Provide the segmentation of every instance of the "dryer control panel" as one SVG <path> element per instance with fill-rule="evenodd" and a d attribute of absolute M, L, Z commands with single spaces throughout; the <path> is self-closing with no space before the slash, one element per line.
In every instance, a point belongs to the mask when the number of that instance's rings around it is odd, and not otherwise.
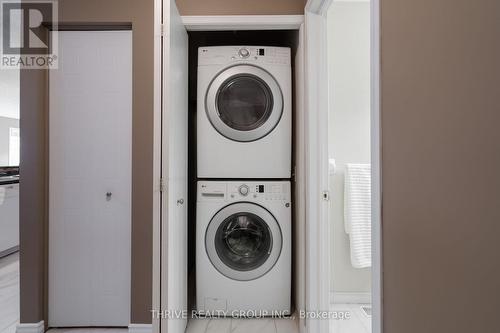
<path fill-rule="evenodd" d="M 247 201 L 251 202 L 256 201 L 281 201 L 290 202 L 291 194 L 291 187 L 289 181 L 274 182 L 266 181 L 259 181 L 241 182 L 237 181 L 231 182 L 203 181 L 199 181 L 197 197 L 198 201 Z"/>
<path fill-rule="evenodd" d="M 215 47 L 200 47 L 198 50 L 198 66 L 209 65 L 222 65 L 242 62 L 247 63 L 290 66 L 291 62 L 291 53 L 290 48 L 286 47 L 247 46 L 219 46 Z"/>

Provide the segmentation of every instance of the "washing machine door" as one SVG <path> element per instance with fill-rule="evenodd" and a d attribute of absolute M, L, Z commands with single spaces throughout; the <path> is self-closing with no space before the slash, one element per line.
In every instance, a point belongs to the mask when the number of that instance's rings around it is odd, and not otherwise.
<path fill-rule="evenodd" d="M 278 223 L 271 213 L 257 204 L 242 202 L 229 205 L 222 209 L 212 218 L 206 231 L 205 240 L 206 251 L 211 262 L 220 273 L 231 279 L 245 281 L 256 279 L 267 273 L 276 263 L 280 255 L 282 247 L 282 234 Z"/>
<path fill-rule="evenodd" d="M 225 69 L 218 74 L 211 83 L 207 91 L 205 103 L 207 115 L 211 123 L 220 134 L 234 141 L 247 142 L 258 140 L 266 136 L 276 127 L 280 120 L 283 112 L 283 96 L 279 85 L 272 75 L 262 68 L 251 65 L 237 65 Z"/>

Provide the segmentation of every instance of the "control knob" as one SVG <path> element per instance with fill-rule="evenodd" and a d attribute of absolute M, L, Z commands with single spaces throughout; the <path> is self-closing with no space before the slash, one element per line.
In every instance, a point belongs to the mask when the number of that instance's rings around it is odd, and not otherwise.
<path fill-rule="evenodd" d="M 238 53 L 241 58 L 246 58 L 250 56 L 250 52 L 245 48 L 241 48 Z"/>
<path fill-rule="evenodd" d="M 241 185 L 238 190 L 241 195 L 243 196 L 247 196 L 249 192 L 249 187 L 246 185 Z"/>

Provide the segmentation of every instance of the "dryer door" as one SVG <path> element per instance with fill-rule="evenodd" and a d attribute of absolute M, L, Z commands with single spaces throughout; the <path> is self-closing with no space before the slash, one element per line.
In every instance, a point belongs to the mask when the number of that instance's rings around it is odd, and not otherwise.
<path fill-rule="evenodd" d="M 212 219 L 206 231 L 205 240 L 206 250 L 210 260 L 216 269 L 222 274 L 231 279 L 245 281 L 256 279 L 267 273 L 276 263 L 280 255 L 282 246 L 282 234 L 278 223 L 271 213 L 264 208 L 256 204 L 244 202 L 229 205 L 220 210 Z"/>
<path fill-rule="evenodd" d="M 234 141 L 247 142 L 258 140 L 264 137 L 272 131 L 279 122 L 283 111 L 283 97 L 279 85 L 271 74 L 259 67 L 251 65 L 237 65 L 228 68 L 219 73 L 211 83 L 208 89 L 205 102 L 207 115 L 214 128 L 222 135 Z"/>

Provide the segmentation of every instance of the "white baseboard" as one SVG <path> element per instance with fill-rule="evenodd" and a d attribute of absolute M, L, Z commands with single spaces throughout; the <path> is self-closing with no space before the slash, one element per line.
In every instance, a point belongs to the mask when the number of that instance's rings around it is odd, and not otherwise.
<path fill-rule="evenodd" d="M 130 323 L 128 327 L 128 332 L 131 333 L 152 333 L 152 324 L 134 324 Z"/>
<path fill-rule="evenodd" d="M 330 295 L 330 303 L 335 303 L 360 304 L 367 304 L 371 303 L 371 293 L 367 292 L 331 292 Z"/>
<path fill-rule="evenodd" d="M 21 323 L 16 326 L 16 333 L 44 333 L 44 322 L 43 320 L 37 323 Z"/>
<path fill-rule="evenodd" d="M 41 321 L 37 323 L 22 323 L 17 325 L 16 329 L 16 333 L 44 333 L 44 321 Z M 152 324 L 129 324 L 128 329 L 128 333 L 152 333 Z"/>

